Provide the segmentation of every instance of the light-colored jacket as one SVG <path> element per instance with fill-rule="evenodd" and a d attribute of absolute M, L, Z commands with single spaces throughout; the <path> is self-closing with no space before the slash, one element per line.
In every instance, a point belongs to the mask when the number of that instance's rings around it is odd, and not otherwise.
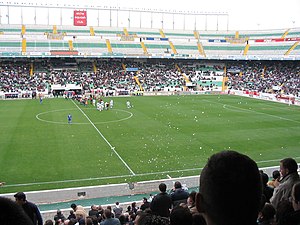
<path fill-rule="evenodd" d="M 288 200 L 291 195 L 293 185 L 297 182 L 300 181 L 299 176 L 297 172 L 295 172 L 290 174 L 289 174 L 284 177 L 283 178 L 280 182 L 279 186 L 274 189 L 274 191 L 273 195 L 270 200 L 271 204 L 277 209 L 278 203 L 283 200 Z"/>

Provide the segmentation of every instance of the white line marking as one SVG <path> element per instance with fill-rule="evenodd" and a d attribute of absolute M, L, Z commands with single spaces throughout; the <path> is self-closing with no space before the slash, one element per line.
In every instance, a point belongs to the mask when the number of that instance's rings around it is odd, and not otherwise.
<path fill-rule="evenodd" d="M 300 121 L 298 121 L 286 118 L 283 117 L 270 114 L 256 111 L 251 109 L 250 111 L 250 109 L 246 109 L 230 105 L 222 104 L 224 103 L 215 102 L 207 100 L 202 100 L 204 101 L 212 103 L 216 103 L 224 106 L 222 107 L 225 109 L 231 110 L 227 107 L 227 106 L 237 109 L 237 110 L 249 112 L 254 113 L 252 112 L 259 114 L 265 115 L 279 119 L 285 120 L 297 123 L 300 123 Z"/>
<path fill-rule="evenodd" d="M 117 156 L 122 162 L 130 172 L 132 175 L 136 175 L 135 174 L 131 168 L 129 166 L 122 158 L 117 152 L 115 149 L 116 148 L 112 146 L 99 130 L 95 125 L 90 119 L 76 103 L 72 100 L 72 102 L 81 112 L 87 119 L 90 123 L 96 130 L 98 133 L 104 140 L 109 146 L 111 149 Z"/>
<path fill-rule="evenodd" d="M 265 115 L 279 119 L 285 120 L 297 123 L 300 123 L 300 121 L 298 121 L 290 119 L 283 117 L 270 114 L 262 112 L 260 112 L 250 109 L 246 109 L 230 105 L 228 105 L 224 104 L 223 107 L 223 108 L 228 109 L 227 106 L 234 108 L 235 108 L 241 111 L 245 111 L 253 113 L 253 112 L 259 114 Z M 220 104 L 219 102 L 218 104 Z"/>
<path fill-rule="evenodd" d="M 173 178 L 169 176 L 169 173 L 179 172 L 194 171 L 199 171 L 203 169 L 203 167 L 199 168 L 195 168 L 169 171 L 155 172 L 146 173 L 131 175 L 125 174 L 127 175 L 110 176 L 106 177 L 90 178 L 81 179 L 67 180 L 58 181 L 40 182 L 31 183 L 19 184 L 10 184 L 12 185 L 6 184 L 0 188 L 11 187 L 27 186 L 34 185 L 53 184 L 57 183 L 61 183 L 78 182 L 84 181 L 101 180 L 119 178 L 131 177 L 136 176 L 134 177 L 143 176 L 155 175 L 160 174 L 160 175 L 164 174 L 168 174 L 166 176 L 169 178 Z M 272 160 L 256 161 L 257 164 L 260 164 L 270 162 L 278 162 L 278 166 L 281 159 L 274 159 Z M 300 157 L 294 157 L 294 159 L 300 159 Z M 267 168 L 272 168 L 270 167 L 264 167 Z"/>
<path fill-rule="evenodd" d="M 60 110 L 55 110 L 43 112 L 36 115 L 36 119 L 43 122 L 57 124 L 64 124 L 69 125 L 69 123 L 67 122 L 63 122 L 53 121 L 45 120 L 40 118 L 40 115 L 44 115 L 45 114 L 54 112 L 67 111 L 74 110 L 72 109 L 58 109 Z M 115 109 L 109 109 L 111 110 L 124 112 L 129 114 L 129 116 L 121 119 L 108 121 L 98 122 L 94 122 L 94 124 L 100 124 L 111 123 L 120 122 L 129 119 L 133 116 L 133 113 L 129 112 L 125 110 Z M 78 123 L 74 122 L 71 124 L 82 125 L 88 125 L 91 123 Z M 93 110 L 95 109 L 89 108 L 85 110 Z"/>

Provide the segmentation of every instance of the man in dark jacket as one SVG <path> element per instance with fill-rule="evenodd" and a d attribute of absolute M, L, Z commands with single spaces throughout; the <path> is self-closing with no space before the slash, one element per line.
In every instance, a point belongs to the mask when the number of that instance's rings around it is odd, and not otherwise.
<path fill-rule="evenodd" d="M 26 214 L 27 214 L 32 221 L 34 225 L 38 224 L 39 225 L 43 225 L 43 221 L 39 210 L 37 206 L 33 203 L 26 200 L 26 196 L 23 192 L 19 192 L 14 195 L 17 204 L 21 205 Z"/>
<path fill-rule="evenodd" d="M 60 209 L 59 210 L 58 208 L 57 213 L 54 217 L 54 221 L 57 222 L 59 220 L 63 221 L 62 222 L 67 219 L 65 217 L 64 215 L 63 215 Z"/>
<path fill-rule="evenodd" d="M 177 180 L 174 184 L 174 188 L 170 194 L 173 203 L 173 207 L 179 206 L 181 202 L 182 203 L 187 203 L 187 200 L 189 196 L 189 193 L 183 189 L 181 183 L 178 181 Z"/>
<path fill-rule="evenodd" d="M 172 207 L 172 200 L 168 193 L 166 191 L 167 187 L 165 183 L 161 183 L 159 186 L 160 193 L 155 196 L 152 200 L 150 204 L 150 208 L 154 214 L 164 217 L 169 217 L 170 215 L 170 210 Z"/>
<path fill-rule="evenodd" d="M 143 199 L 143 202 L 141 206 L 140 207 L 141 210 L 144 211 L 148 208 L 150 208 L 150 202 L 148 202 L 148 200 L 145 196 Z"/>

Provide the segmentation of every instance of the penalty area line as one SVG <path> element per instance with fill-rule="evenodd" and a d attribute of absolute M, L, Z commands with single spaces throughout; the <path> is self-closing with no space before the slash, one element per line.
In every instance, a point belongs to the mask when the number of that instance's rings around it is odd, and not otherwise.
<path fill-rule="evenodd" d="M 129 166 L 117 152 L 115 149 L 115 147 L 113 147 L 110 143 L 99 130 L 95 125 L 90 119 L 76 103 L 72 100 L 72 102 L 79 110 L 87 119 L 89 122 L 95 129 L 98 133 L 108 145 L 110 148 L 117 156 L 125 166 L 130 172 L 132 175 L 136 175 L 135 174 L 131 168 Z"/>

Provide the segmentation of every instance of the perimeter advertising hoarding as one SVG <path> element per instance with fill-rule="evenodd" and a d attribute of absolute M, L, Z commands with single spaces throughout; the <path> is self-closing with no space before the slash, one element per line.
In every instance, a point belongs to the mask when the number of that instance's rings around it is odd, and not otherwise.
<path fill-rule="evenodd" d="M 87 14 L 86 10 L 74 10 L 74 26 L 87 26 Z"/>

